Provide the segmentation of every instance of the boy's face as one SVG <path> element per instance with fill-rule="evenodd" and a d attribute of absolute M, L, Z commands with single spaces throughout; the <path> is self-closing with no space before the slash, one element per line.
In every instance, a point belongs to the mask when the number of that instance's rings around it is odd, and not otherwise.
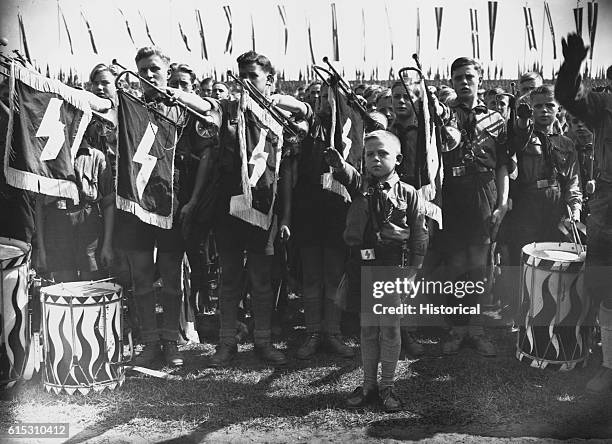
<path fill-rule="evenodd" d="M 414 112 L 411 105 L 409 96 L 405 89 L 400 85 L 396 85 L 392 90 L 392 103 L 393 109 L 397 118 L 408 119 L 414 117 Z"/>
<path fill-rule="evenodd" d="M 520 96 L 523 96 L 538 87 L 543 83 L 537 81 L 536 79 L 528 79 L 519 84 L 519 92 Z"/>
<path fill-rule="evenodd" d="M 116 90 L 113 76 L 110 72 L 106 71 L 101 71 L 96 74 L 92 82 L 91 87 L 91 92 L 100 97 L 114 100 L 116 95 Z"/>
<path fill-rule="evenodd" d="M 394 149 L 384 145 L 379 139 L 367 139 L 365 146 L 365 160 L 367 172 L 373 176 L 378 178 L 387 176 L 394 171 L 396 166 L 400 163 L 402 157 L 398 149 Z"/>
<path fill-rule="evenodd" d="M 316 113 L 321 116 L 327 116 L 331 115 L 331 109 L 328 97 L 329 97 L 329 87 L 325 84 L 320 91 L 320 99 L 317 103 L 313 105 Z"/>
<path fill-rule="evenodd" d="M 229 91 L 227 87 L 223 84 L 221 83 L 213 84 L 212 95 L 213 98 L 218 100 L 229 99 Z"/>
<path fill-rule="evenodd" d="M 212 81 L 209 81 L 201 83 L 200 88 L 200 93 L 201 97 L 211 97 L 212 95 Z"/>
<path fill-rule="evenodd" d="M 193 92 L 193 85 L 191 82 L 191 77 L 188 73 L 179 71 L 173 71 L 169 80 L 168 83 L 170 87 L 176 88 L 189 93 Z"/>
<path fill-rule="evenodd" d="M 539 126 L 549 126 L 554 122 L 557 112 L 558 106 L 552 95 L 544 94 L 531 95 L 531 103 L 533 110 L 533 116 L 535 124 Z"/>
<path fill-rule="evenodd" d="M 391 126 L 395 117 L 394 111 L 393 110 L 392 97 L 386 97 L 380 98 L 377 102 L 377 111 L 381 112 L 386 117 L 388 122 L 388 126 Z"/>
<path fill-rule="evenodd" d="M 473 65 L 468 65 L 457 68 L 453 71 L 451 77 L 453 87 L 457 95 L 458 100 L 462 101 L 467 100 L 472 100 L 478 97 L 478 91 L 481 79 L 479 73 Z"/>
<path fill-rule="evenodd" d="M 263 70 L 259 64 L 255 63 L 248 63 L 250 64 L 240 65 L 239 68 L 239 77 L 242 79 L 248 79 L 254 86 L 257 90 L 263 94 L 266 90 L 266 87 L 271 83 L 270 74 Z"/>
<path fill-rule="evenodd" d="M 159 88 L 165 88 L 167 84 L 168 70 L 168 64 L 163 61 L 159 56 L 154 54 L 148 57 L 143 58 L 137 62 L 138 74 L 143 77 L 151 83 Z M 143 82 L 142 87 L 145 96 L 150 97 L 154 97 L 157 93 L 152 87 Z"/>
<path fill-rule="evenodd" d="M 584 140 L 588 139 L 592 139 L 592 132 L 588 128 L 583 121 L 575 117 L 571 116 L 568 121 L 569 122 L 570 130 L 580 138 Z"/>

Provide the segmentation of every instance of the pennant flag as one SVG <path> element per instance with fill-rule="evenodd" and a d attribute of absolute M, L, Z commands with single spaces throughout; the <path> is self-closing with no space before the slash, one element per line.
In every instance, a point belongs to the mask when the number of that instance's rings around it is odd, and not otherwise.
<path fill-rule="evenodd" d="M 499 75 L 500 79 L 501 79 L 505 78 L 503 76 L 503 67 L 504 66 L 500 67 Z"/>
<path fill-rule="evenodd" d="M 385 11 L 387 20 L 389 36 L 390 40 L 391 54 L 391 61 L 395 60 L 394 59 L 394 46 L 393 42 L 392 29 L 390 17 L 387 3 L 385 1 Z M 378 73 L 376 77 L 378 80 Z"/>
<path fill-rule="evenodd" d="M 345 160 L 360 171 L 364 146 L 364 123 L 361 114 L 350 105 L 345 95 L 341 92 L 337 82 L 333 82 L 329 89 L 329 94 L 328 98 L 332 112 L 329 146 L 339 152 Z M 350 195 L 344 186 L 334 179 L 331 167 L 329 172 L 324 173 L 321 177 L 322 189 L 330 191 L 343 197 L 345 201 L 351 201 Z"/>
<path fill-rule="evenodd" d="M 178 22 L 179 31 L 182 39 L 184 43 L 187 50 L 187 51 L 191 52 L 191 50 L 188 43 L 188 39 L 183 30 L 180 22 Z"/>
<path fill-rule="evenodd" d="M 229 28 L 227 37 L 225 47 L 224 53 L 227 53 L 232 54 L 233 48 L 232 33 L 233 27 L 232 22 L 231 7 L 228 5 L 224 6 L 223 7 L 223 8 Z"/>
<path fill-rule="evenodd" d="M 440 39 L 441 33 L 442 22 L 443 12 L 443 7 L 435 7 L 436 24 L 437 28 L 436 47 L 437 50 L 439 50 Z"/>
<path fill-rule="evenodd" d="M 544 9 L 545 13 L 549 26 L 550 31 L 551 33 L 553 48 L 553 59 L 556 60 L 557 58 L 557 54 L 556 39 L 553 24 L 552 18 L 548 2 L 544 2 Z"/>
<path fill-rule="evenodd" d="M 478 22 L 478 18 L 477 9 L 470 8 L 470 14 L 471 32 L 472 38 L 473 58 L 480 58 L 479 45 Z"/>
<path fill-rule="evenodd" d="M 310 53 L 311 57 L 311 61 L 314 66 L 316 63 L 316 61 L 313 49 L 311 32 L 311 28 L 310 21 L 308 21 L 308 38 Z"/>
<path fill-rule="evenodd" d="M 420 40 L 421 35 L 420 28 L 420 11 L 418 7 L 417 6 L 416 15 L 416 51 L 415 51 L 418 56 L 420 56 Z"/>
<path fill-rule="evenodd" d="M 208 56 L 205 38 L 203 25 L 201 17 L 200 12 L 199 10 L 196 10 L 196 20 L 198 27 L 200 36 L 201 44 L 201 58 L 207 60 L 208 62 Z"/>
<path fill-rule="evenodd" d="M 251 15 L 251 32 L 252 46 L 252 50 L 255 51 L 256 51 L 255 34 L 255 32 L 253 18 L 252 13 Z"/>
<path fill-rule="evenodd" d="M 65 16 L 58 1 L 57 5 L 58 9 L 63 21 L 65 29 L 67 35 L 70 48 L 71 54 L 74 55 L 72 41 L 70 33 Z"/>
<path fill-rule="evenodd" d="M 84 133 L 92 114 L 88 100 L 83 92 L 68 87 L 59 81 L 43 77 L 34 71 L 25 68 L 16 63 L 10 64 L 9 90 L 10 106 L 4 165 L 4 171 L 7 183 L 14 187 L 52 196 L 72 199 L 76 205 L 79 201 L 79 191 L 74 169 L 74 161 Z"/>
<path fill-rule="evenodd" d="M 490 60 L 493 61 L 493 51 L 494 39 L 496 24 L 497 11 L 498 1 L 488 1 L 488 17 L 489 21 L 490 41 Z"/>
<path fill-rule="evenodd" d="M 31 63 L 31 58 L 27 41 L 23 19 L 22 15 L 19 12 L 18 15 L 19 33 L 20 35 L 24 53 L 27 60 L 27 61 Z"/>
<path fill-rule="evenodd" d="M 135 215 L 144 222 L 162 228 L 168 229 L 172 227 L 174 210 L 177 206 L 177 190 L 175 189 L 174 164 L 177 142 L 177 132 L 178 110 L 172 107 L 168 117 L 159 111 L 147 108 L 145 103 L 119 89 L 118 142 L 117 191 L 116 202 L 117 208 Z"/>
<path fill-rule="evenodd" d="M 90 40 L 92 47 L 93 52 L 97 55 L 98 53 L 93 34 L 91 27 L 85 15 L 84 14 L 83 10 L 81 10 L 81 16 L 83 19 L 89 34 Z"/>
<path fill-rule="evenodd" d="M 537 50 L 537 48 L 535 36 L 535 32 L 533 24 L 532 16 L 530 7 L 525 6 L 523 7 L 524 13 L 525 25 L 526 29 L 528 42 L 529 50 Z"/>
<path fill-rule="evenodd" d="M 280 17 L 283 25 L 284 31 L 284 52 L 285 56 L 287 54 L 288 42 L 288 34 L 287 17 L 285 7 L 286 6 L 278 4 L 280 5 L 277 5 Z"/>
<path fill-rule="evenodd" d="M 362 12 L 361 10 L 362 16 L 362 44 L 363 62 L 366 62 L 366 26 L 364 9 L 362 7 Z"/>
<path fill-rule="evenodd" d="M 588 2 L 588 29 L 590 41 L 590 53 L 589 57 L 592 61 L 597 24 L 598 12 L 598 2 Z"/>
<path fill-rule="evenodd" d="M 148 37 L 150 41 L 153 46 L 157 46 L 156 45 L 152 38 L 148 24 L 147 20 L 146 19 L 140 10 L 139 9 L 139 14 L 143 20 L 145 24 L 145 29 Z"/>
<path fill-rule="evenodd" d="M 332 21 L 332 34 L 333 56 L 333 61 L 340 61 L 339 50 L 338 32 L 337 25 L 336 6 L 333 2 L 331 5 Z"/>
<path fill-rule="evenodd" d="M 574 13 L 574 17 L 575 21 L 576 29 L 577 34 L 582 37 L 582 33 L 583 13 L 583 7 L 578 7 L 573 9 Z"/>
<path fill-rule="evenodd" d="M 240 219 L 265 230 L 269 229 L 274 216 L 274 205 L 277 192 L 279 170 L 281 158 L 283 138 L 283 128 L 270 115 L 268 111 L 262 108 L 246 93 L 236 104 L 238 108 L 238 125 L 237 129 L 241 162 L 241 184 L 242 194 L 233 196 L 230 201 L 230 214 Z"/>
<path fill-rule="evenodd" d="M 128 35 L 129 35 L 130 38 L 135 48 L 136 46 L 129 24 L 129 23 L 123 12 L 120 8 L 117 8 L 119 12 L 123 18 L 124 19 Z"/>

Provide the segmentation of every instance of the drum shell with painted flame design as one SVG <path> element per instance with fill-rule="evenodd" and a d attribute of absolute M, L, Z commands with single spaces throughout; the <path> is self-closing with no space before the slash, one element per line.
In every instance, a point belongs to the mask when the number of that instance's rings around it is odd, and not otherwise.
<path fill-rule="evenodd" d="M 47 391 L 86 394 L 92 390 L 99 392 L 107 388 L 113 390 L 121 386 L 125 378 L 122 363 L 123 344 L 122 339 L 122 291 L 121 286 L 111 283 L 70 282 L 42 288 L 41 294 L 44 342 L 44 363 L 42 375 L 43 385 Z"/>
<path fill-rule="evenodd" d="M 585 364 L 589 353 L 589 335 L 588 320 L 590 309 L 590 299 L 584 288 L 584 261 L 586 253 L 573 243 L 531 243 L 522 248 L 521 271 L 521 302 L 517 321 L 520 325 L 518 330 L 516 358 L 536 368 L 554 368 L 560 370 L 571 370 L 577 366 Z"/>
<path fill-rule="evenodd" d="M 30 320 L 28 301 L 29 271 L 31 247 L 27 243 L 14 239 L 0 237 L 0 280 L 2 286 L 0 292 L 0 389 L 12 388 L 19 380 L 31 378 L 32 370 L 28 371 L 28 367 L 33 366 L 34 357 L 29 356 L 30 344 Z"/>

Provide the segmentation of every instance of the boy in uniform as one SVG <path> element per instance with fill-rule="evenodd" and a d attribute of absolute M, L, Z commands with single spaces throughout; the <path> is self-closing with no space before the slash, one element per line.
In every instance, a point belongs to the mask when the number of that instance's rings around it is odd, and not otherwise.
<path fill-rule="evenodd" d="M 476 60 L 462 57 L 455 60 L 451 66 L 451 80 L 458 98 L 450 105 L 452 122 L 461 131 L 462 143 L 454 150 L 443 153 L 444 170 L 444 181 L 442 189 L 442 208 L 444 227 L 441 233 L 444 261 L 449 272 L 447 277 L 452 281 L 482 281 L 489 251 L 507 209 L 508 189 L 508 158 L 504 137 L 505 122 L 500 114 L 487 108 L 478 98 L 477 93 L 482 80 L 482 68 Z M 484 356 L 496 355 L 495 346 L 485 337 L 481 319 L 466 316 L 448 317 L 452 325 L 449 338 L 442 344 L 443 354 L 454 354 L 458 352 L 465 338 L 469 336 L 477 351 Z M 464 306 L 474 306 L 477 302 L 475 293 L 460 300 Z M 456 304 L 460 301 L 451 295 L 450 304 Z"/>
<path fill-rule="evenodd" d="M 367 174 L 363 176 L 345 161 L 337 151 L 331 149 L 326 151 L 327 162 L 334 168 L 334 175 L 349 191 L 353 199 L 348 214 L 343 237 L 348 246 L 358 251 L 362 258 L 361 266 L 393 266 L 421 268 L 427 248 L 428 236 L 424 213 L 424 203 L 412 186 L 401 181 L 395 169 L 401 162 L 402 158 L 400 141 L 393 133 L 378 129 L 365 136 L 365 163 Z M 363 385 L 359 387 L 347 398 L 346 403 L 349 408 L 358 408 L 369 404 L 379 398 L 385 410 L 391 412 L 401 410 L 402 404 L 393 390 L 395 372 L 401 349 L 400 315 L 374 315 L 362 307 L 361 348 L 364 377 Z M 379 386 L 377 382 L 378 365 L 380 361 L 382 369 L 382 378 Z M 399 297 L 397 293 L 393 305 L 400 306 Z"/>

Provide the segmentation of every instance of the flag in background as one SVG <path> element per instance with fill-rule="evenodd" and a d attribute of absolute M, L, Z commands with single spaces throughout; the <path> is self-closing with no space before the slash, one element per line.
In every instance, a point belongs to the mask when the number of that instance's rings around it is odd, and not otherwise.
<path fill-rule="evenodd" d="M 148 23 L 146 19 L 140 10 L 139 9 L 139 14 L 143 21 L 144 21 L 146 33 L 150 41 L 153 46 L 157 46 L 152 38 L 152 37 Z"/>
<path fill-rule="evenodd" d="M 416 13 L 416 54 L 420 57 L 421 30 L 420 27 L 420 11 L 418 7 L 417 6 Z"/>
<path fill-rule="evenodd" d="M 118 141 L 117 187 L 116 205 L 119 209 L 133 214 L 146 223 L 165 229 L 172 228 L 174 210 L 176 209 L 177 201 L 174 177 L 174 163 L 177 141 L 177 128 L 174 121 L 157 111 L 148 109 L 143 102 L 119 90 Z M 176 108 L 170 108 L 177 113 Z"/>
<path fill-rule="evenodd" d="M 22 15 L 18 12 L 19 35 L 20 33 L 21 41 L 26 59 L 31 63 L 31 58 L 28 44 Z"/>
<path fill-rule="evenodd" d="M 92 30 L 90 25 L 85 15 L 83 10 L 81 10 L 81 16 L 83 19 L 87 29 L 92 47 L 93 53 L 98 54 L 97 48 L 95 42 Z"/>
<path fill-rule="evenodd" d="M 477 9 L 470 8 L 470 18 L 472 42 L 473 56 L 475 58 L 480 58 L 479 39 L 478 18 Z"/>
<path fill-rule="evenodd" d="M 313 49 L 310 20 L 309 22 L 308 20 L 308 30 L 307 28 L 308 34 L 308 38 L 310 53 L 311 57 L 311 61 L 313 65 L 316 64 L 316 61 Z"/>
<path fill-rule="evenodd" d="M 592 62 L 595 38 L 597 25 L 598 11 L 598 3 L 594 1 L 588 3 L 588 29 L 590 41 L 590 52 L 589 57 Z"/>
<path fill-rule="evenodd" d="M 196 21 L 197 23 L 200 36 L 201 44 L 201 58 L 207 60 L 208 62 L 208 55 L 205 38 L 204 29 L 201 17 L 200 11 L 196 9 Z"/>
<path fill-rule="evenodd" d="M 89 103 L 82 92 L 68 87 L 59 81 L 46 78 L 33 71 L 20 66 L 16 63 L 11 63 L 9 82 L 10 107 L 4 164 L 7 183 L 14 187 L 52 196 L 72 199 L 76 205 L 79 201 L 79 193 L 74 168 L 74 159 L 92 114 Z"/>
<path fill-rule="evenodd" d="M 254 28 L 253 16 L 251 13 L 250 17 L 251 21 L 251 31 L 252 49 L 253 51 L 257 51 L 256 50 L 255 29 Z"/>
<path fill-rule="evenodd" d="M 527 35 L 529 50 L 537 50 L 536 40 L 535 35 L 535 30 L 533 24 L 532 16 L 530 7 L 524 6 L 523 8 L 524 14 L 525 24 Z"/>
<path fill-rule="evenodd" d="M 494 40 L 496 24 L 497 11 L 498 1 L 488 1 L 488 17 L 489 21 L 490 41 L 490 56 L 491 62 L 493 59 L 493 54 Z"/>
<path fill-rule="evenodd" d="M 67 22 L 62 9 L 61 8 L 59 1 L 58 1 L 57 5 L 59 13 L 62 18 L 67 36 L 70 48 L 70 51 L 72 55 L 74 55 L 73 46 L 70 32 L 68 27 Z"/>
<path fill-rule="evenodd" d="M 188 39 L 183 30 L 180 22 L 179 20 L 178 25 L 180 34 L 183 41 L 187 50 L 187 51 L 191 52 L 191 50 L 188 43 Z"/>
<path fill-rule="evenodd" d="M 362 44 L 363 62 L 366 62 L 366 30 L 365 13 L 363 7 L 361 12 L 362 18 Z"/>
<path fill-rule="evenodd" d="M 284 32 L 284 52 L 285 56 L 287 54 L 288 42 L 288 33 L 287 18 L 285 6 L 281 4 L 277 5 L 282 24 L 283 24 Z"/>
<path fill-rule="evenodd" d="M 233 48 L 232 33 L 233 29 L 231 9 L 232 8 L 228 5 L 222 6 L 228 23 L 229 30 L 228 28 L 228 33 L 226 41 L 224 53 L 232 54 Z"/>
<path fill-rule="evenodd" d="M 557 58 L 557 52 L 556 41 L 553 23 L 548 2 L 544 2 L 544 9 L 547 20 L 551 34 L 552 41 L 553 47 L 553 59 L 556 60 Z"/>
<path fill-rule="evenodd" d="M 582 37 L 582 33 L 583 13 L 583 7 L 578 7 L 573 9 L 576 28 L 576 31 L 578 35 Z"/>
<path fill-rule="evenodd" d="M 436 25 L 437 29 L 436 44 L 436 49 L 439 50 L 440 39 L 441 33 L 442 22 L 443 12 L 443 7 L 435 7 Z"/>
<path fill-rule="evenodd" d="M 333 56 L 333 61 L 340 61 L 339 49 L 338 30 L 337 26 L 336 5 L 335 3 L 331 3 L 332 25 L 332 34 Z"/>
<path fill-rule="evenodd" d="M 394 46 L 393 39 L 391 22 L 387 3 L 385 1 L 385 10 L 387 21 L 389 35 L 390 41 L 391 57 L 391 61 L 395 60 L 394 59 Z M 378 72 L 376 75 L 376 79 L 378 79 Z"/>
<path fill-rule="evenodd" d="M 117 8 L 119 12 L 123 18 L 124 19 L 128 35 L 129 36 L 132 43 L 133 43 L 134 47 L 136 47 L 136 45 L 130 28 L 129 23 L 123 12 L 120 8 Z"/>
<path fill-rule="evenodd" d="M 242 220 L 265 230 L 269 229 L 274 217 L 274 205 L 277 193 L 279 168 L 281 160 L 283 137 L 283 128 L 270 116 L 269 111 L 262 108 L 248 95 L 243 95 L 241 99 L 236 103 L 238 120 L 237 132 L 240 150 L 241 165 L 241 182 L 242 194 L 232 196 L 230 203 L 230 214 Z"/>

